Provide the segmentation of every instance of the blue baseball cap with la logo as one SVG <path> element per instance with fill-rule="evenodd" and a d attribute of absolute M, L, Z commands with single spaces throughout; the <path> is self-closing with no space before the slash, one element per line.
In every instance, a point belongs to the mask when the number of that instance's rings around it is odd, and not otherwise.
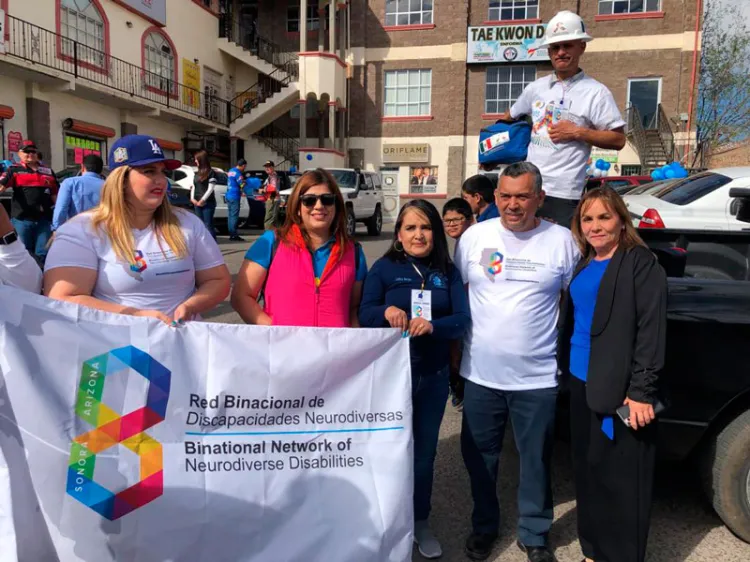
<path fill-rule="evenodd" d="M 179 160 L 169 159 L 165 157 L 162 149 L 155 138 L 147 135 L 126 135 L 114 142 L 110 150 L 108 163 L 111 171 L 122 166 L 138 167 L 160 162 L 163 162 L 168 170 L 173 170 L 179 168 L 182 164 Z"/>

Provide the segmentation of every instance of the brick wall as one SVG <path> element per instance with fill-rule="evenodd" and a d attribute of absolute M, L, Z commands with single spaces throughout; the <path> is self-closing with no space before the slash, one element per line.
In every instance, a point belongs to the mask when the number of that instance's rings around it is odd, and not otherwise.
<path fill-rule="evenodd" d="M 571 9 L 575 12 L 575 0 L 541 0 L 539 4 L 539 17 L 543 22 L 547 22 L 559 11 L 565 9 Z M 490 0 L 472 0 L 472 8 L 470 16 L 470 21 L 472 26 L 478 26 L 489 20 L 489 6 Z"/>
<path fill-rule="evenodd" d="M 732 149 L 721 151 L 721 149 L 709 157 L 708 164 L 708 168 L 715 168 L 737 166 L 750 166 L 750 140 Z"/>
<path fill-rule="evenodd" d="M 647 19 L 620 19 L 608 21 L 595 21 L 598 11 L 598 2 L 591 0 L 582 0 L 580 13 L 593 37 L 616 36 L 651 35 L 681 33 L 685 31 L 694 31 L 695 23 L 696 0 L 662 0 L 662 6 L 663 18 Z"/>
<path fill-rule="evenodd" d="M 448 59 L 432 59 L 409 61 L 375 61 L 367 62 L 365 67 L 358 66 L 354 68 L 354 76 L 351 83 L 351 97 L 350 136 L 379 137 L 403 136 L 412 137 L 462 135 L 464 128 L 464 111 L 465 63 L 461 61 L 452 61 Z M 399 69 L 432 69 L 431 111 L 433 119 L 429 121 L 409 122 L 382 122 L 384 107 L 384 72 Z"/>
<path fill-rule="evenodd" d="M 382 29 L 385 24 L 385 0 L 370 0 L 366 4 L 364 27 L 366 36 L 365 46 L 370 48 L 426 46 L 433 45 L 458 43 L 466 41 L 467 6 L 468 2 L 457 0 L 434 0 L 433 21 L 435 28 L 427 30 L 412 30 L 386 31 Z"/>

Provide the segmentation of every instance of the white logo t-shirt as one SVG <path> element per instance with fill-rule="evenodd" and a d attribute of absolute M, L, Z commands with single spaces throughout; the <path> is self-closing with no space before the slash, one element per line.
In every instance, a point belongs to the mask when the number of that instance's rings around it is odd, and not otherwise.
<path fill-rule="evenodd" d="M 533 122 L 527 160 L 539 168 L 543 177 L 543 187 L 546 194 L 555 197 L 575 200 L 580 198 L 584 187 L 586 166 L 591 153 L 591 146 L 582 142 L 569 142 L 556 144 L 549 138 L 548 125 L 566 120 L 583 127 L 596 130 L 613 130 L 626 125 L 610 91 L 602 84 L 581 71 L 570 79 L 561 82 L 554 74 L 540 78 L 527 86 L 510 111 L 512 118 L 530 114 Z"/>
<path fill-rule="evenodd" d="M 157 310 L 169 315 L 195 292 L 195 272 L 223 265 L 225 261 L 218 246 L 200 220 L 195 215 L 175 208 L 187 244 L 188 254 L 185 258 L 178 258 L 164 241 L 160 243 L 151 225 L 143 230 L 133 230 L 136 248 L 135 255 L 136 266 L 118 260 L 107 237 L 102 233 L 95 232 L 91 225 L 91 213 L 83 213 L 68 221 L 58 229 L 45 263 L 45 271 L 60 267 L 76 267 L 97 270 L 97 278 L 92 296 L 105 301 L 146 310 Z"/>
<path fill-rule="evenodd" d="M 465 341 L 461 370 L 462 376 L 478 385 L 504 390 L 530 390 L 556 387 L 556 351 L 557 325 L 561 293 L 569 284 L 580 255 L 569 229 L 544 221 L 532 231 L 517 233 L 506 229 L 498 217 L 473 226 L 460 238 L 454 259 L 468 287 L 472 324 Z"/>

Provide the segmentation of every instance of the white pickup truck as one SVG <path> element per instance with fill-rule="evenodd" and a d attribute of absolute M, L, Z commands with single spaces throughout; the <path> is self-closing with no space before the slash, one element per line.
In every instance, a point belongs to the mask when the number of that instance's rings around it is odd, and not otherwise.
<path fill-rule="evenodd" d="M 364 171 L 358 169 L 330 168 L 326 170 L 332 174 L 340 189 L 345 201 L 347 216 L 347 231 L 350 236 L 354 236 L 357 222 L 365 223 L 369 235 L 376 236 L 381 233 L 383 222 L 383 196 L 381 178 L 376 172 Z M 287 199 L 292 192 L 293 188 L 280 191 L 282 211 L 285 207 Z"/>

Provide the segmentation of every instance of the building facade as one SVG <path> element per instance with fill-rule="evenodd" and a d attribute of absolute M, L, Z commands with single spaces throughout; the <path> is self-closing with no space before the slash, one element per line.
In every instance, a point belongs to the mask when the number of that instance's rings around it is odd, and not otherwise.
<path fill-rule="evenodd" d="M 585 71 L 609 87 L 629 123 L 629 144 L 622 152 L 594 152 L 613 163 L 610 174 L 635 174 L 679 156 L 689 138 L 698 71 L 700 28 L 696 0 L 144 0 L 53 0 L 33 4 L 23 0 L 0 0 L 0 8 L 6 12 L 0 58 L 0 128 L 3 158 L 12 158 L 20 138 L 34 138 L 54 170 L 75 166 L 89 150 L 104 153 L 113 140 L 122 134 L 138 132 L 156 135 L 176 158 L 188 159 L 197 149 L 208 149 L 215 164 L 225 168 L 244 155 L 253 168 L 270 158 L 285 167 L 348 166 L 380 171 L 394 210 L 400 200 L 412 197 L 443 198 L 458 193 L 462 180 L 478 171 L 478 135 L 513 103 L 526 84 L 553 71 L 544 51 L 532 49 L 548 20 L 561 9 L 579 12 L 593 38 L 581 62 Z"/>

